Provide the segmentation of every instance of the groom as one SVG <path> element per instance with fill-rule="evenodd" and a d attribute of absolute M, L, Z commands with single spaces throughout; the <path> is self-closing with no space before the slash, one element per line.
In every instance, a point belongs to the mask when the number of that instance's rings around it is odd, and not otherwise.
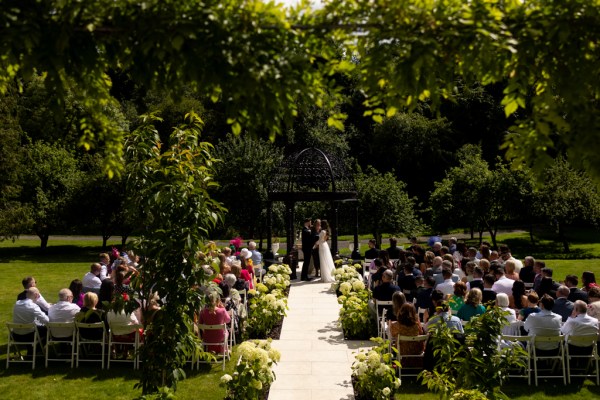
<path fill-rule="evenodd" d="M 313 263 L 315 270 L 315 277 L 318 277 L 320 274 L 320 265 L 319 246 L 317 243 L 319 239 L 319 235 L 321 230 L 321 220 L 318 218 L 313 226 L 312 234 L 313 248 L 312 253 Z"/>
<path fill-rule="evenodd" d="M 311 259 L 313 246 L 314 244 L 313 238 L 313 234 L 311 230 L 312 225 L 311 218 L 304 219 L 304 225 L 302 231 L 302 248 L 304 256 L 304 260 L 301 272 L 301 281 L 310 281 L 310 278 L 308 276 L 309 267 Z"/>

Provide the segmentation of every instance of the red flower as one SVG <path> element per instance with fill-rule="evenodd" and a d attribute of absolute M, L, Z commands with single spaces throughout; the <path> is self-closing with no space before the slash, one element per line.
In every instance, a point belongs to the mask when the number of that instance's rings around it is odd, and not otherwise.
<path fill-rule="evenodd" d="M 125 301 L 129 301 L 129 297 L 128 294 L 124 293 L 123 295 L 122 293 L 123 300 Z"/>

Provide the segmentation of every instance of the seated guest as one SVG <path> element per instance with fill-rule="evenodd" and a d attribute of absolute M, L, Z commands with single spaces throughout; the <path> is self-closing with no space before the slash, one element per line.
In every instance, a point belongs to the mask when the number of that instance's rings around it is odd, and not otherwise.
<path fill-rule="evenodd" d="M 581 300 L 588 304 L 589 299 L 588 298 L 588 294 L 584 291 L 578 288 L 578 277 L 575 275 L 567 275 L 564 282 L 566 286 L 570 289 L 570 293 L 568 299 L 573 302 L 577 300 Z"/>
<path fill-rule="evenodd" d="M 532 256 L 526 256 L 523 262 L 523 267 L 519 273 L 519 277 L 523 282 L 528 283 L 533 283 L 536 274 L 534 270 L 534 266 L 535 260 Z"/>
<path fill-rule="evenodd" d="M 424 289 L 417 294 L 417 300 L 416 305 L 417 309 L 425 309 L 429 311 L 424 317 L 423 322 L 427 322 L 428 315 L 433 315 L 435 309 L 431 298 L 435 283 L 434 278 L 430 276 L 426 276 L 424 280 Z"/>
<path fill-rule="evenodd" d="M 415 276 L 413 273 L 414 268 L 414 264 L 406 263 L 402 265 L 404 274 L 398 278 L 398 285 L 407 298 L 407 301 L 412 303 L 417 288 L 416 283 Z"/>
<path fill-rule="evenodd" d="M 596 282 L 595 275 L 592 271 L 586 271 L 582 273 L 582 277 L 581 278 L 583 287 L 582 288 L 583 291 L 588 292 L 593 287 L 599 287 Z"/>
<path fill-rule="evenodd" d="M 17 300 L 25 300 L 26 298 L 27 289 L 31 288 L 36 287 L 37 284 L 35 278 L 30 275 L 22 280 L 22 284 L 25 290 L 17 295 Z M 43 312 L 47 314 L 50 307 L 50 304 L 46 302 L 46 301 L 38 289 L 38 294 L 37 298 L 35 302 L 40 308 Z"/>
<path fill-rule="evenodd" d="M 485 275 L 483 280 L 484 286 L 482 293 L 482 303 L 487 304 L 490 302 L 495 302 L 497 294 L 493 289 L 493 285 L 495 284 L 495 276 L 490 274 Z"/>
<path fill-rule="evenodd" d="M 107 278 L 102 281 L 98 296 L 99 299 L 97 307 L 104 310 L 104 303 L 110 303 L 112 300 L 114 292 L 114 283 L 111 278 Z"/>
<path fill-rule="evenodd" d="M 497 293 L 505 293 L 509 297 L 512 293 L 512 288 L 515 280 L 509 279 L 505 276 L 505 272 L 503 267 L 497 268 L 495 273 L 496 281 L 491 289 Z"/>
<path fill-rule="evenodd" d="M 598 335 L 598 319 L 587 315 L 587 304 L 581 300 L 576 300 L 574 304 L 573 313 L 562 326 L 561 331 L 563 335 Z M 573 354 L 591 354 L 592 350 L 592 342 L 590 342 L 588 346 L 573 345 L 569 344 L 569 351 Z"/>
<path fill-rule="evenodd" d="M 520 279 L 519 275 L 515 270 L 516 264 L 514 260 L 509 259 L 505 262 L 504 266 L 505 270 L 505 277 L 514 281 L 518 280 Z"/>
<path fill-rule="evenodd" d="M 368 241 L 368 245 L 369 249 L 365 251 L 365 259 L 370 260 L 374 260 L 374 259 L 378 258 L 379 252 L 379 251 L 376 247 L 376 243 L 375 239 L 371 239 Z"/>
<path fill-rule="evenodd" d="M 119 341 L 128 341 L 133 342 L 135 339 L 135 333 L 137 331 L 129 326 L 136 325 L 140 323 L 135 312 L 128 314 L 123 310 L 117 312 L 111 309 L 107 314 L 107 321 L 115 338 Z M 116 297 L 122 295 L 115 293 Z"/>
<path fill-rule="evenodd" d="M 392 283 L 393 279 L 393 273 L 390 269 L 383 272 L 382 280 L 382 284 L 374 288 L 372 294 L 373 300 L 384 301 L 391 301 L 394 293 L 402 290 L 399 287 Z M 376 315 L 375 304 L 373 301 L 370 305 L 370 309 L 373 315 Z M 391 308 L 388 307 L 388 319 L 392 319 L 392 313 Z M 384 306 L 380 306 L 379 313 L 382 314 Z"/>
<path fill-rule="evenodd" d="M 600 318 L 600 287 L 590 287 L 588 294 L 589 298 L 588 313 L 589 316 L 597 318 Z"/>
<path fill-rule="evenodd" d="M 99 276 L 98 276 L 102 282 L 105 279 L 110 277 L 111 273 L 109 269 L 111 265 L 111 262 L 109 254 L 105 253 L 101 253 L 100 255 L 99 253 L 99 262 L 101 270 Z"/>
<path fill-rule="evenodd" d="M 557 314 L 561 315 L 563 324 L 567 320 L 569 316 L 573 313 L 574 303 L 567 299 L 570 293 L 569 288 L 563 285 L 560 285 L 557 291 L 557 295 L 554 306 L 553 311 Z"/>
<path fill-rule="evenodd" d="M 88 292 L 84 295 L 83 302 L 83 306 L 80 311 L 76 314 L 75 319 L 76 322 L 85 323 L 92 323 L 105 322 L 105 312 L 96 308 L 99 299 L 97 294 L 93 292 Z M 85 329 L 80 331 L 80 335 L 84 338 L 90 340 L 98 340 L 102 338 L 102 328 L 97 329 Z"/>
<path fill-rule="evenodd" d="M 526 290 L 524 282 L 520 280 L 516 280 L 513 285 L 512 291 L 512 295 L 509 296 L 509 305 L 512 309 L 519 310 L 523 309 L 527 303 L 527 297 L 525 294 Z"/>
<path fill-rule="evenodd" d="M 481 304 L 482 296 L 482 292 L 478 289 L 474 287 L 467 295 L 464 305 L 458 310 L 457 317 L 463 321 L 469 321 L 475 316 L 482 315 L 485 311 L 485 307 Z"/>
<path fill-rule="evenodd" d="M 448 267 L 443 267 L 441 276 L 443 277 L 443 281 L 438 283 L 436 286 L 436 289 L 441 291 L 446 297 L 452 295 L 454 291 L 454 284 L 459 280 L 453 280 L 452 270 Z"/>
<path fill-rule="evenodd" d="M 532 314 L 538 313 L 542 310 L 538 306 L 539 302 L 539 298 L 536 292 L 530 292 L 527 297 L 527 302 L 526 307 L 520 310 L 519 315 L 519 319 L 524 321 Z"/>
<path fill-rule="evenodd" d="M 541 311 L 537 313 L 533 313 L 529 315 L 524 324 L 524 329 L 530 337 L 538 335 L 543 336 L 560 336 L 562 320 L 561 316 L 552 312 L 554 305 L 554 299 L 548 295 L 544 295 L 541 300 Z M 559 342 L 546 342 L 535 345 L 538 355 L 553 355 L 557 353 Z"/>
<path fill-rule="evenodd" d="M 372 261 L 376 269 L 375 273 L 371 273 L 369 277 L 370 287 L 372 289 L 382 283 L 382 278 L 383 274 L 388 268 L 383 265 L 383 261 L 378 258 Z"/>
<path fill-rule="evenodd" d="M 83 288 L 83 292 L 87 292 L 92 291 L 98 293 L 102 282 L 101 275 L 102 267 L 100 263 L 95 263 L 90 266 L 90 271 L 85 274 L 82 281 Z"/>
<path fill-rule="evenodd" d="M 218 293 L 213 292 L 208 295 L 209 303 L 200 311 L 199 322 L 202 324 L 211 325 L 228 324 L 231 320 L 230 315 L 223 306 L 220 300 Z M 222 330 L 212 330 L 203 332 L 202 335 L 203 342 L 210 343 L 216 343 L 224 341 L 226 339 L 227 329 Z M 219 354 L 223 353 L 224 349 L 222 345 L 206 345 L 206 350 Z"/>
<path fill-rule="evenodd" d="M 262 254 L 256 249 L 257 243 L 251 240 L 248 244 L 248 250 L 249 250 L 251 254 L 251 258 L 253 266 L 255 269 L 260 271 L 260 275 L 259 278 L 263 276 L 266 272 L 266 270 L 262 268 Z"/>
<path fill-rule="evenodd" d="M 36 287 L 30 287 L 25 290 L 25 299 L 17 301 L 13 308 L 13 322 L 20 324 L 29 324 L 33 323 L 37 325 L 38 331 L 42 340 L 45 341 L 46 337 L 46 329 L 45 325 L 50 321 L 48 317 L 37 304 L 37 301 L 41 295 Z M 34 329 L 15 329 L 13 335 L 16 341 L 21 341 L 25 342 L 34 340 Z M 28 348 L 28 355 L 33 354 L 33 347 Z"/>
<path fill-rule="evenodd" d="M 450 308 L 453 315 L 456 315 L 465 302 L 465 296 L 467 293 L 467 285 L 463 282 L 456 282 L 454 285 L 454 293 L 448 297 L 448 303 Z"/>
<path fill-rule="evenodd" d="M 70 284 L 69 289 L 73 293 L 73 297 L 72 302 L 76 304 L 81 308 L 83 305 L 83 286 L 82 281 L 78 279 L 74 279 Z"/>
<path fill-rule="evenodd" d="M 399 336 L 414 336 L 423 335 L 424 331 L 423 327 L 418 319 L 414 305 L 411 303 L 406 303 L 401 306 L 399 311 L 396 315 L 396 321 L 391 322 L 391 334 L 394 341 Z M 399 354 L 404 355 L 421 355 L 425 349 L 425 342 L 399 342 Z M 417 358 L 407 358 L 402 360 L 402 367 L 416 367 L 422 365 L 422 360 Z"/>
<path fill-rule="evenodd" d="M 505 317 L 508 324 L 517 321 L 515 310 L 509 307 L 509 298 L 503 293 L 499 293 L 496 298 L 496 306 L 500 308 L 504 312 L 508 313 Z M 507 331 L 502 330 L 504 334 L 512 334 Z"/>
<path fill-rule="evenodd" d="M 407 301 L 405 295 L 401 292 L 398 291 L 393 294 L 392 299 L 392 318 L 389 319 L 392 323 L 396 321 L 397 321 L 397 316 L 400 311 L 400 309 Z"/>
<path fill-rule="evenodd" d="M 80 311 L 80 307 L 72 302 L 73 300 L 73 293 L 67 288 L 59 290 L 59 301 L 50 307 L 48 315 L 49 317 L 49 322 L 60 322 L 62 323 L 73 322 L 76 314 Z M 68 337 L 72 336 L 72 330 L 68 329 L 52 329 L 52 336 L 59 338 Z"/>
<path fill-rule="evenodd" d="M 436 309 L 436 313 L 430 317 L 424 328 L 424 332 L 431 332 L 439 324 L 443 321 L 451 329 L 458 332 L 463 333 L 464 331 L 461 322 L 459 318 L 450 314 L 449 309 L 448 303 L 442 300 L 437 300 L 435 304 Z"/>
<path fill-rule="evenodd" d="M 451 279 L 451 281 L 452 281 L 450 285 L 451 289 L 453 288 L 453 283 L 457 282 L 460 280 L 458 275 L 456 275 L 453 271 L 453 263 L 447 260 L 443 260 L 442 262 L 442 266 L 441 273 L 437 274 L 433 274 L 437 285 L 444 283 L 447 279 Z M 450 278 L 444 277 L 443 273 L 444 269 L 448 269 L 450 272 Z M 450 293 L 452 293 L 452 290 L 450 290 Z"/>
<path fill-rule="evenodd" d="M 248 282 L 252 279 L 249 274 L 246 270 L 242 270 L 240 262 L 236 260 L 233 263 L 231 269 L 232 273 L 236 278 L 236 282 L 233 288 L 237 290 L 248 290 L 250 286 Z"/>
<path fill-rule="evenodd" d="M 131 288 L 128 283 L 127 270 L 126 266 L 122 265 L 119 265 L 116 270 L 114 274 L 114 292 L 121 294 L 131 294 L 134 292 Z"/>
<path fill-rule="evenodd" d="M 390 247 L 386 250 L 388 253 L 390 259 L 399 259 L 400 257 L 400 253 L 403 249 L 402 248 L 397 246 L 397 238 L 393 237 L 389 238 Z"/>
<path fill-rule="evenodd" d="M 484 274 L 483 269 L 479 266 L 472 262 L 467 262 L 467 269 L 468 271 L 472 269 L 472 279 L 467 282 L 467 291 L 469 291 L 473 288 L 478 288 L 483 291 L 484 287 L 483 278 Z M 468 279 L 468 274 L 467 277 Z"/>

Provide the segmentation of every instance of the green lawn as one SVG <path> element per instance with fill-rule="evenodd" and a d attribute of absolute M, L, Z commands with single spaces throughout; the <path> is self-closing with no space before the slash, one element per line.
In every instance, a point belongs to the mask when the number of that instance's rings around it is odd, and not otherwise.
<path fill-rule="evenodd" d="M 41 291 L 48 302 L 57 302 L 58 290 L 68 286 L 72 279 L 82 278 L 101 251 L 100 242 L 85 240 L 50 240 L 48 250 L 43 254 L 39 249 L 39 241 L 20 239 L 14 243 L 6 241 L 0 243 L 0 306 L 0 326 L 12 318 L 12 309 L 18 293 L 22 290 L 21 279 L 29 274 L 35 276 Z M 138 373 L 123 365 L 117 366 L 109 371 L 101 371 L 95 364 L 88 364 L 76 370 L 57 364 L 45 370 L 42 363 L 35 371 L 24 365 L 11 365 L 9 370 L 4 369 L 7 336 L 5 330 L 0 335 L 0 398 L 17 398 L 27 396 L 32 399 L 48 399 L 52 398 L 71 399 L 91 398 L 102 399 L 131 399 L 140 395 L 140 391 L 133 388 L 138 379 Z M 573 253 L 585 257 L 580 260 L 564 256 L 549 238 L 538 237 L 541 250 L 531 247 L 527 233 L 499 236 L 499 242 L 508 244 L 519 257 L 529 254 L 551 256 L 546 258 L 547 266 L 554 268 L 554 278 L 561 281 L 567 273 L 572 273 L 581 276 L 581 272 L 588 270 L 596 271 L 600 260 L 589 257 L 600 257 L 600 237 L 586 232 L 574 236 L 572 247 Z M 543 382 L 538 388 L 519 383 L 506 386 L 504 390 L 509 398 L 558 399 L 600 398 L 600 389 L 590 381 L 565 387 L 556 380 Z M 191 372 L 189 378 L 181 382 L 177 392 L 180 398 L 223 399 L 225 390 L 218 387 L 219 379 L 223 373 L 218 366 L 204 366 L 203 370 Z M 419 385 L 405 380 L 396 399 L 434 399 L 438 398 Z M 229 362 L 227 370 L 233 370 L 233 362 Z M 361 253 L 368 247 L 363 245 Z"/>

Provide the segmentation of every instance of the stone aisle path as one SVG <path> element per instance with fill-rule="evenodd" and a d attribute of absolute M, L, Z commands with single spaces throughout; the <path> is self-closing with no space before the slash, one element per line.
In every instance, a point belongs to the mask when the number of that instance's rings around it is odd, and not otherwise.
<path fill-rule="evenodd" d="M 274 369 L 276 379 L 270 390 L 269 400 L 350 400 L 354 399 L 351 381 L 351 366 L 354 360 L 354 353 L 358 348 L 371 346 L 371 342 L 344 341 L 342 331 L 338 324 L 339 307 L 335 294 L 329 291 L 331 284 L 316 280 L 311 282 L 293 281 L 288 301 L 289 309 L 283 323 L 280 339 L 271 344 L 281 352 L 281 360 Z"/>

